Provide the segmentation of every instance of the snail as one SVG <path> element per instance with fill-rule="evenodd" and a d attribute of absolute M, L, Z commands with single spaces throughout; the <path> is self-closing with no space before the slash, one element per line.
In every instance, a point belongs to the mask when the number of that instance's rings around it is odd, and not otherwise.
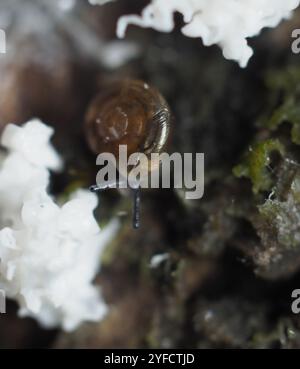
<path fill-rule="evenodd" d="M 126 144 L 128 156 L 135 153 L 143 153 L 150 159 L 152 153 L 161 153 L 165 148 L 168 142 L 171 122 L 171 114 L 169 106 L 164 98 L 157 89 L 140 80 L 133 80 L 127 79 L 122 81 L 114 82 L 108 86 L 93 99 L 87 111 L 85 119 L 85 134 L 88 145 L 94 154 L 99 154 L 104 152 L 111 153 L 117 158 L 119 154 L 119 147 Z M 140 224 L 140 185 L 133 189 L 134 195 L 133 228 L 139 228 Z M 97 186 L 92 186 L 90 191 L 99 191 L 104 189 Z M 146 169 L 151 171 L 151 165 Z"/>

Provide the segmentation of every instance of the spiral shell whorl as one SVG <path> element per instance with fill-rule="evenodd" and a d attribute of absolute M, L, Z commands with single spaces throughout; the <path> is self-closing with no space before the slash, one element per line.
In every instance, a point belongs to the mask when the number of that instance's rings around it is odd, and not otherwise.
<path fill-rule="evenodd" d="M 154 152 L 160 153 L 166 145 L 169 133 L 169 127 L 171 116 L 169 107 L 162 95 L 154 88 L 139 80 L 124 80 L 126 81 L 115 82 L 110 85 L 93 100 L 86 115 L 85 124 L 85 129 L 87 141 L 91 150 L 96 154 L 104 152 L 108 152 L 112 153 L 118 157 L 119 145 L 127 145 L 128 155 L 137 152 L 142 152 L 148 155 Z"/>

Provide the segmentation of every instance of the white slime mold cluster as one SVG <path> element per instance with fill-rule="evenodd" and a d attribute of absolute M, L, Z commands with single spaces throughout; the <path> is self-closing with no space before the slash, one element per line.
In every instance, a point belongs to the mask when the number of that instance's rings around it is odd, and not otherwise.
<path fill-rule="evenodd" d="M 22 126 L 8 125 L 3 132 L 1 143 L 8 150 L 0 162 L 0 289 L 4 290 L 7 296 L 17 301 L 20 306 L 19 315 L 35 317 L 44 327 L 61 327 L 68 331 L 73 330 L 84 321 L 98 321 L 106 314 L 107 307 L 101 296 L 101 291 L 92 283 L 99 268 L 101 255 L 105 246 L 116 232 L 117 224 L 113 222 L 103 230 L 100 229 L 93 215 L 93 211 L 97 205 L 97 196 L 85 190 L 76 191 L 69 201 L 60 206 L 47 192 L 49 181 L 49 170 L 59 170 L 62 166 L 61 160 L 49 141 L 54 131 L 38 120 L 33 120 Z"/>
<path fill-rule="evenodd" d="M 300 0 L 151 0 L 150 4 L 145 7 L 141 15 L 127 15 L 120 18 L 118 24 L 117 33 L 120 38 L 124 37 L 127 27 L 131 24 L 143 27 L 150 27 L 162 32 L 171 32 L 174 27 L 174 12 L 182 13 L 185 25 L 182 29 L 182 33 L 189 37 L 201 38 L 204 45 L 209 46 L 217 43 L 222 49 L 224 58 L 237 61 L 241 66 L 245 68 L 253 52 L 246 39 L 259 34 L 264 27 L 276 27 L 281 20 L 289 18 L 293 10 L 299 5 Z M 97 4 L 101 5 L 114 0 L 89 0 L 91 4 Z"/>

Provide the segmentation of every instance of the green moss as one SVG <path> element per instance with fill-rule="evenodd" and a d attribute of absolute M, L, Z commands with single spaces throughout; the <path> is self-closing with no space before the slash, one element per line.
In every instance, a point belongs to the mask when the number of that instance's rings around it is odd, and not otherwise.
<path fill-rule="evenodd" d="M 291 130 L 291 134 L 292 142 L 300 146 L 300 108 L 296 102 L 293 98 L 290 98 L 284 102 L 280 107 L 276 109 L 270 119 L 267 123 L 268 128 L 273 131 L 277 129 L 281 124 L 285 122 L 289 122 L 292 126 Z"/>
<path fill-rule="evenodd" d="M 247 152 L 243 163 L 235 167 L 233 170 L 234 175 L 238 177 L 248 177 L 252 182 L 253 193 L 257 193 L 263 191 L 270 190 L 272 183 L 272 179 L 268 167 L 271 162 L 271 154 L 274 152 L 279 152 L 283 157 L 284 153 L 284 148 L 280 141 L 276 139 L 270 139 L 265 141 L 257 143 L 250 147 Z"/>
<path fill-rule="evenodd" d="M 277 104 L 280 99 L 280 104 L 276 109 L 272 111 L 271 117 L 267 119 L 264 125 L 272 131 L 275 131 L 281 124 L 286 122 L 292 124 L 291 134 L 292 142 L 300 146 L 300 109 L 299 105 L 300 95 L 300 69 L 296 67 L 291 67 L 283 71 L 274 71 L 270 72 L 267 78 L 267 84 L 270 92 L 273 97 L 274 103 Z"/>
<path fill-rule="evenodd" d="M 298 90 L 300 93 L 300 88 L 299 84 L 300 78 L 300 68 L 297 66 L 290 66 L 282 70 L 274 69 L 269 71 L 266 76 L 266 84 L 270 90 L 281 90 L 287 94 L 295 94 Z"/>

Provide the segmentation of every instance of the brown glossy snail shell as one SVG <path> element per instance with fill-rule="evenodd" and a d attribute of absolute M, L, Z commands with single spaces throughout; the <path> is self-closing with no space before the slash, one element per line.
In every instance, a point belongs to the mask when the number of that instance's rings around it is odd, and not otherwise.
<path fill-rule="evenodd" d="M 90 148 L 96 155 L 105 152 L 113 153 L 117 158 L 119 151 L 119 145 L 127 145 L 128 155 L 137 152 L 141 152 L 149 155 L 152 153 L 160 153 L 166 146 L 170 130 L 171 114 L 168 104 L 158 90 L 140 80 L 126 80 L 112 83 L 96 96 L 89 107 L 85 119 L 85 132 L 87 141 Z"/>

